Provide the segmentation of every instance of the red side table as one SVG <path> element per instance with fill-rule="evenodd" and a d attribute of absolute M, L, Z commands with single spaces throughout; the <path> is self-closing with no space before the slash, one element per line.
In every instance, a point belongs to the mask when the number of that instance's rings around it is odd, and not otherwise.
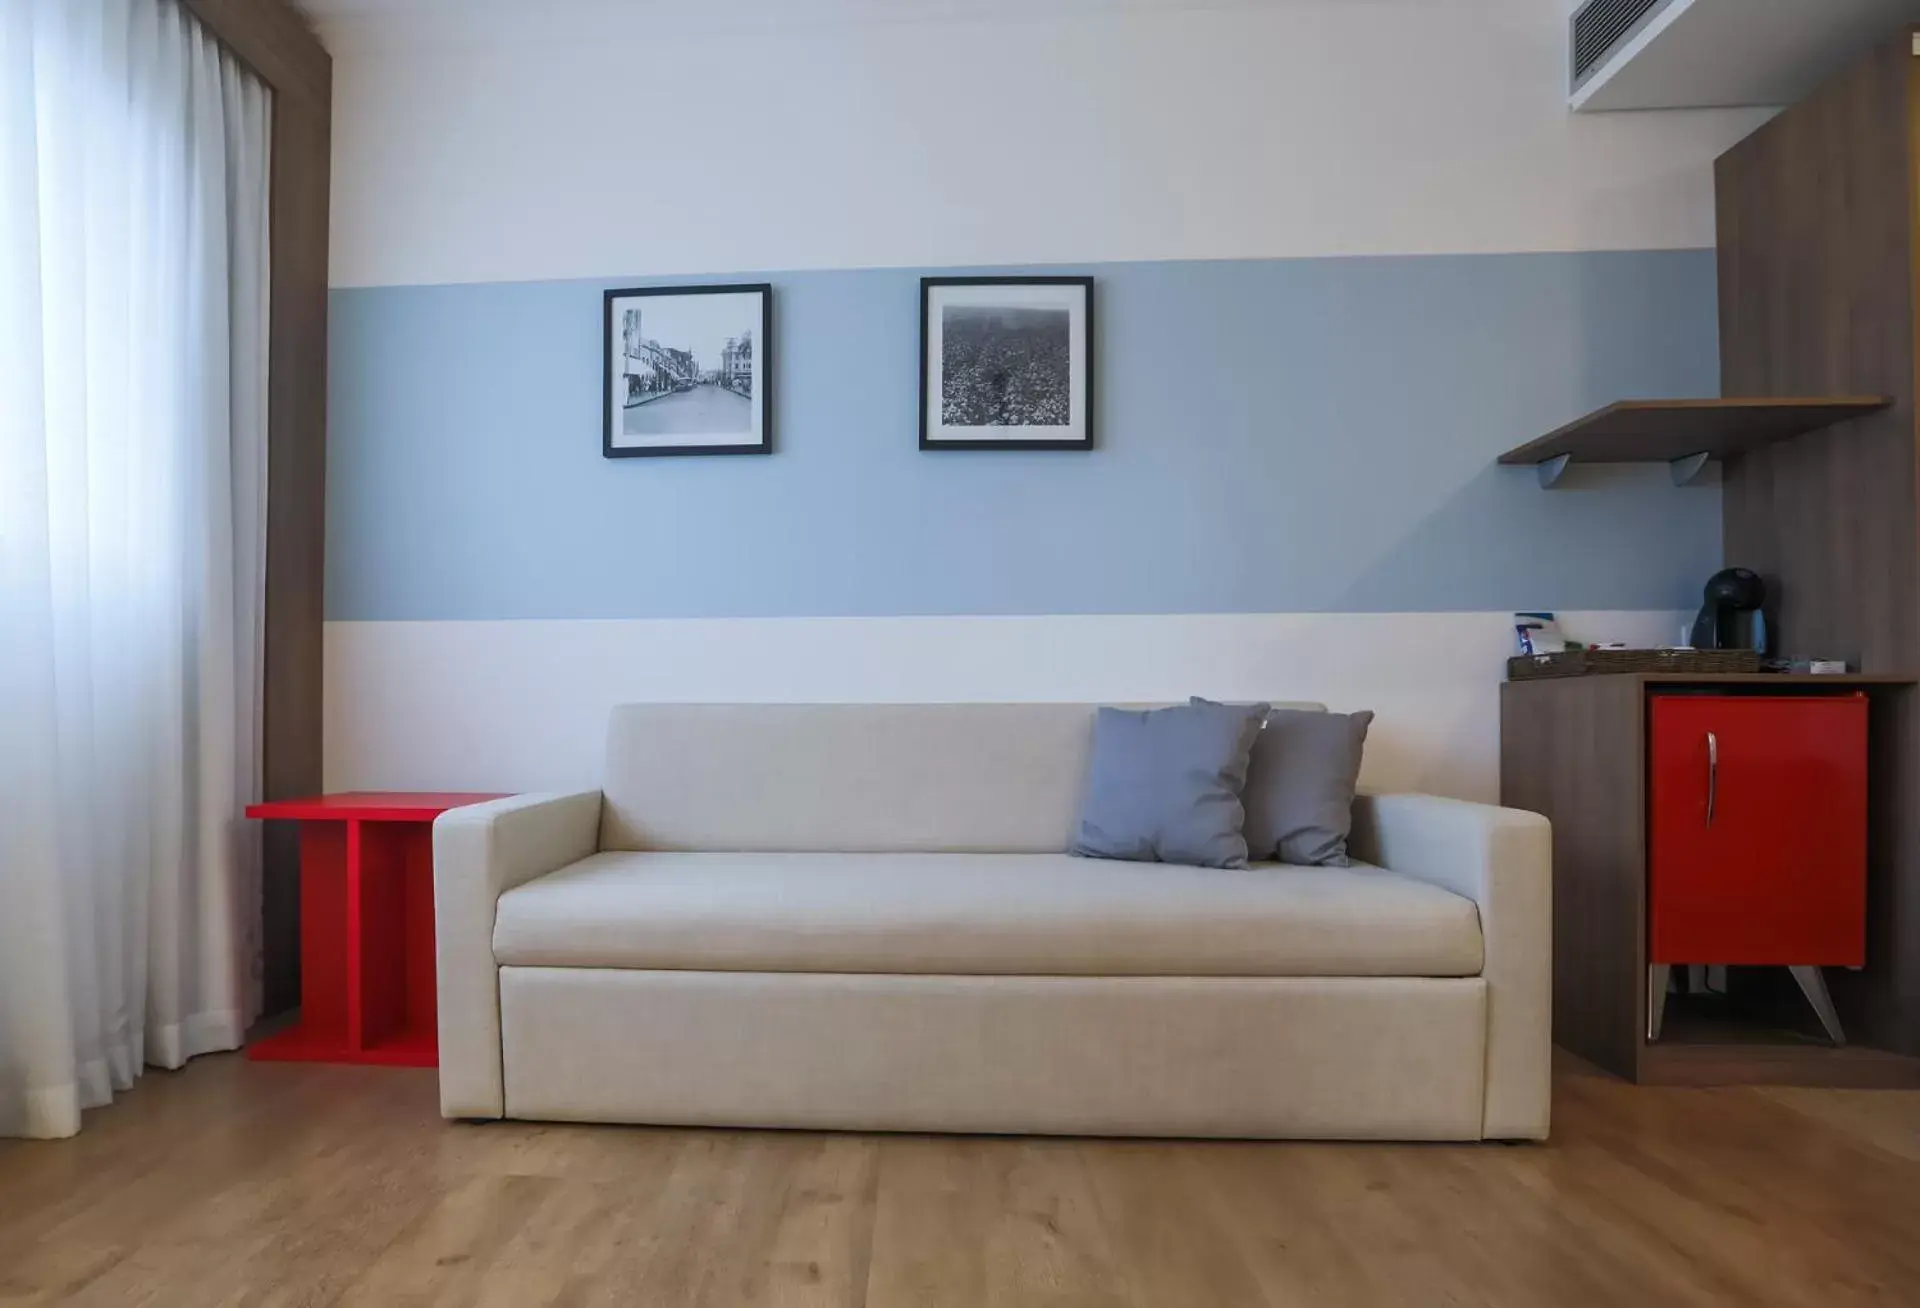
<path fill-rule="evenodd" d="M 300 820 L 301 1013 L 298 1025 L 247 1046 L 249 1059 L 419 1066 L 438 1065 L 431 826 L 440 812 L 502 796 L 472 793 L 353 792 L 256 804 L 245 809 L 248 818 Z"/>

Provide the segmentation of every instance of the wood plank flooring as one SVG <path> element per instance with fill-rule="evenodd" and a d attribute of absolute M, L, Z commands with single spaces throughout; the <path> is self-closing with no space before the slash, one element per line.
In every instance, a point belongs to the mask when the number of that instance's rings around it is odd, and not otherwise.
<path fill-rule="evenodd" d="M 1920 1304 L 1920 1092 L 1634 1088 L 1568 1062 L 1557 1075 L 1556 1138 L 1546 1146 L 1160 1142 L 804 1134 L 441 1122 L 431 1071 L 265 1064 L 224 1057 L 153 1075 L 68 1142 L 0 1142 L 0 1304 L 285 1305 L 786 1305 L 794 1308 L 1048 1306 L 1331 1308 L 1380 1305 L 1785 1305 L 1809 1308 Z"/>

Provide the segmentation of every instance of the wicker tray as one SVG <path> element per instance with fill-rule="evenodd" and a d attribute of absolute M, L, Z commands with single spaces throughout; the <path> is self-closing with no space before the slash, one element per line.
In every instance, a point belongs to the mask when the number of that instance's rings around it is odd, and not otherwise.
<path fill-rule="evenodd" d="M 1759 671 L 1759 654 L 1752 650 L 1675 650 L 1641 649 L 1610 650 L 1594 649 L 1509 657 L 1507 667 L 1510 680 L 1647 672 L 1676 673 L 1750 673 Z"/>

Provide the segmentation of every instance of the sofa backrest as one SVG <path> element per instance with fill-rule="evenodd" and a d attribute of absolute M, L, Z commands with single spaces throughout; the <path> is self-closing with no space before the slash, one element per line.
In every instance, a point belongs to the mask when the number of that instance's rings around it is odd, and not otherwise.
<path fill-rule="evenodd" d="M 616 706 L 610 724 L 600 843 L 602 850 L 929 851 L 1058 852 L 1068 847 L 1080 801 L 1096 704 L 727 705 L 639 704 Z"/>

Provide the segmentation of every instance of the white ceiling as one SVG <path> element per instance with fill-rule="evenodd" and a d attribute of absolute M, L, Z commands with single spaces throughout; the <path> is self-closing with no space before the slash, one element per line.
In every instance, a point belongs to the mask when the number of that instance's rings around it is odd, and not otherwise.
<path fill-rule="evenodd" d="M 993 16 L 1042 18 L 1080 15 L 1211 9 L 1393 8 L 1414 4 L 1428 10 L 1449 6 L 1465 11 L 1507 8 L 1550 0 L 541 0 L 294 0 L 324 31 L 348 27 L 380 28 L 416 36 L 435 30 L 451 37 L 482 30 L 501 31 L 505 25 L 522 34 L 542 29 L 577 36 L 586 24 L 631 29 L 635 23 L 666 22 L 677 28 L 786 21 L 807 23 L 849 20 L 918 20 Z"/>
<path fill-rule="evenodd" d="M 1452 5 L 1462 8 L 1485 7 L 1489 0 L 744 0 L 744 7 L 757 12 L 820 16 L 893 14 L 901 17 L 962 12 L 1028 12 L 1032 13 L 1211 8 L 1353 7 L 1357 5 L 1422 3 L 1424 8 Z M 440 18 L 530 9 L 529 0 L 294 0 L 302 10 L 318 18 L 346 15 L 398 16 L 429 12 Z M 688 16 L 720 17 L 743 8 L 743 0 L 545 0 L 538 8 L 549 15 L 583 10 L 631 16 L 667 12 Z"/>
<path fill-rule="evenodd" d="M 703 21 L 722 25 L 746 15 L 757 20 L 919 19 L 981 15 L 1024 15 L 1038 17 L 1079 14 L 1198 9 L 1266 9 L 1408 4 L 1409 0 L 546 0 L 536 6 L 523 0 L 294 0 L 297 5 L 323 25 L 334 20 L 376 19 L 395 22 L 425 19 L 453 25 L 493 21 L 510 16 L 534 22 L 547 21 L 572 28 L 583 18 L 625 23 L 669 18 L 677 24 Z M 1438 5 L 1484 6 L 1489 0 L 1431 0 Z"/>
<path fill-rule="evenodd" d="M 1393 11 L 1450 9 L 1461 30 L 1533 20 L 1540 5 L 1570 13 L 1582 0 L 295 0 L 312 18 L 335 54 L 373 55 L 406 49 L 450 46 L 496 50 L 607 39 L 844 23 L 1046 19 L 1204 10 L 1377 9 L 1388 22 Z M 1920 23 L 1920 0 L 1676 0 L 1637 40 L 1633 57 L 1584 86 L 1575 106 L 1585 110 L 1766 106 L 1789 104 L 1868 45 L 1906 23 Z"/>
<path fill-rule="evenodd" d="M 1513 12 L 1553 0 L 294 0 L 314 21 L 326 46 L 337 55 L 366 56 L 450 48 L 491 52 L 560 45 L 723 33 L 751 33 L 852 23 L 910 23 L 977 20 L 1034 21 L 1191 11 L 1373 9 L 1390 14 L 1415 5 L 1424 12 L 1456 8 L 1467 25 L 1486 15 Z"/>

